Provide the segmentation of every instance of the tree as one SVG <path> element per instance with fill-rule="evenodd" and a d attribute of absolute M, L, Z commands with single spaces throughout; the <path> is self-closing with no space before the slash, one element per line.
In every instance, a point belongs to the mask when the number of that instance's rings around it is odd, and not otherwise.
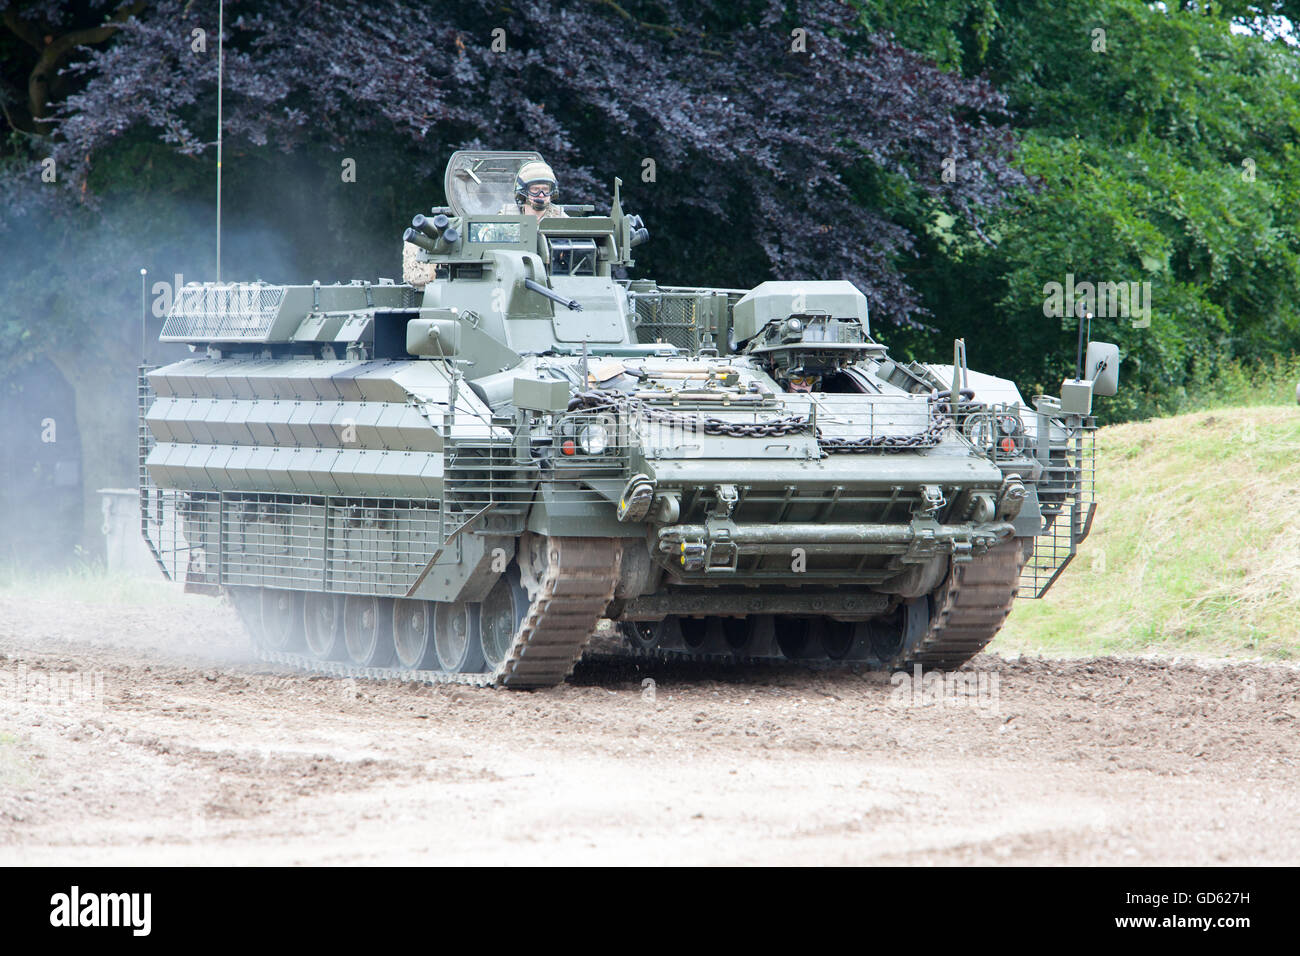
<path fill-rule="evenodd" d="M 48 134 L 51 130 L 50 114 L 53 106 L 62 101 L 70 90 L 69 77 L 63 70 L 83 48 L 108 41 L 122 24 L 145 8 L 145 0 L 133 0 L 120 6 L 106 0 L 84 0 L 80 3 L 69 4 L 44 0 L 22 3 L 11 0 L 0 0 L 0 20 L 8 34 L 1 46 L 3 68 L 0 72 L 0 111 L 12 130 L 32 134 Z"/>
<path fill-rule="evenodd" d="M 1044 0 L 998 0 L 991 31 L 977 31 L 950 3 L 927 2 L 929 44 L 962 52 L 949 58 L 963 70 L 979 70 L 1008 97 L 1020 138 L 1022 167 L 1039 185 L 1004 205 L 987 226 L 996 246 L 958 241 L 916 219 L 918 257 L 908 277 L 933 316 L 929 331 L 908 334 L 906 346 L 927 353 L 946 336 L 967 335 L 972 361 L 1015 378 L 1028 390 L 1052 391 L 1072 366 L 1075 324 L 1045 316 L 1045 285 L 1066 280 L 1151 283 L 1151 323 L 1099 319 L 1094 332 L 1122 343 L 1126 353 L 1122 393 L 1104 406 L 1111 419 L 1176 411 L 1199 385 L 1231 359 L 1253 360 L 1300 348 L 1300 190 L 1300 87 L 1296 51 L 1258 22 L 1256 34 L 1234 32 L 1232 16 L 1252 15 L 1248 4 L 1170 4 L 1169 11 L 1133 0 L 1105 0 L 1064 6 Z M 1297 4 L 1277 3 L 1271 12 L 1294 16 Z M 881 3 L 863 5 L 882 29 Z"/>

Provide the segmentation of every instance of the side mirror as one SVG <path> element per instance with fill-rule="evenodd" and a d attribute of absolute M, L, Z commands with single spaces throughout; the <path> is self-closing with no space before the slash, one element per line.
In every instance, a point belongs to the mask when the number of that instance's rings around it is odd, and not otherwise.
<path fill-rule="evenodd" d="M 450 357 L 458 354 L 461 347 L 460 322 L 453 315 L 447 318 L 423 318 L 409 321 L 406 326 L 406 350 L 410 355 L 435 357 Z M 429 312 L 440 312 L 446 310 L 429 310 Z"/>
<path fill-rule="evenodd" d="M 1092 382 L 1093 395 L 1107 397 L 1117 394 L 1119 377 L 1120 355 L 1118 346 L 1110 343 L 1100 342 L 1089 342 L 1087 349 L 1084 367 L 1084 377 Z"/>

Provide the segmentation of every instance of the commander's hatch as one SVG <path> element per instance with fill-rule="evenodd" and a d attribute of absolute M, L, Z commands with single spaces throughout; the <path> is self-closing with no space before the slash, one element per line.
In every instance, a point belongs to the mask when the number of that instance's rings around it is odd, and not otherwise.
<path fill-rule="evenodd" d="M 462 150 L 452 154 L 446 169 L 444 185 L 448 203 L 454 214 L 466 222 L 463 230 L 470 248 L 483 250 L 490 243 L 525 247 L 530 252 L 534 247 L 527 229 L 516 224 L 520 217 L 500 212 L 506 206 L 513 208 L 518 170 L 526 162 L 544 160 L 536 151 L 486 151 Z M 615 209 L 611 216 L 592 216 L 592 206 L 567 206 L 570 216 L 543 219 L 535 226 L 541 233 L 536 248 L 551 275 L 566 277 L 591 276 L 610 277 L 613 264 L 630 264 L 619 244 L 621 213 L 616 192 Z"/>
<path fill-rule="evenodd" d="M 447 200 L 453 211 L 459 217 L 497 215 L 505 204 L 514 202 L 516 180 L 519 168 L 528 161 L 543 161 L 541 154 L 534 151 L 492 151 L 463 150 L 453 153 L 446 167 L 444 185 Z"/>

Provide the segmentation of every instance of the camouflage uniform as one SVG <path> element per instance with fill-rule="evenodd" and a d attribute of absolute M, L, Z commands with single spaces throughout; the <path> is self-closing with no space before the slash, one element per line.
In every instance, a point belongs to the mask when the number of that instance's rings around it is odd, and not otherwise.
<path fill-rule="evenodd" d="M 435 280 L 436 263 L 417 261 L 421 249 L 413 243 L 403 242 L 403 280 L 408 284 L 421 288 L 429 282 Z"/>

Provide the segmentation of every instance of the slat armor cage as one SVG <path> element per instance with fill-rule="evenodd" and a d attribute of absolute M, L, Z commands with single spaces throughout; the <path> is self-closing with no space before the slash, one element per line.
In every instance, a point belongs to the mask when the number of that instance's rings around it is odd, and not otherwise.
<path fill-rule="evenodd" d="M 184 341 L 196 339 L 215 341 L 265 341 L 288 291 L 284 286 L 261 283 L 194 283 L 177 288 L 172 308 L 168 312 L 161 332 L 160 341 Z"/>
<path fill-rule="evenodd" d="M 482 509 L 499 507 L 506 512 L 524 507 L 533 495 L 536 480 L 525 474 L 503 481 L 488 467 L 480 471 L 466 465 L 473 460 L 499 464 L 511 448 L 510 442 L 483 442 L 481 448 L 448 442 L 448 455 L 462 467 L 449 469 L 447 493 L 456 500 L 451 510 L 435 499 L 341 496 L 242 491 L 198 492 L 158 488 L 151 479 L 146 462 L 155 443 L 145 417 L 155 397 L 147 376 L 153 367 L 141 366 L 138 384 L 139 489 L 142 533 L 160 569 L 171 580 L 185 583 L 189 590 L 215 592 L 220 586 L 246 586 L 403 597 L 416 582 L 431 555 L 446 545 L 450 561 L 460 554 L 453 532 Z"/>
<path fill-rule="evenodd" d="M 520 437 L 516 421 L 494 418 L 490 436 L 445 439 L 446 468 L 443 500 L 240 491 L 198 492 L 159 488 L 152 482 L 146 462 L 156 443 L 145 419 L 155 397 L 147 376 L 153 367 L 141 366 L 138 383 L 139 489 L 142 533 L 161 570 L 171 580 L 185 583 L 188 590 L 215 592 L 221 587 L 259 587 L 362 595 L 405 596 L 418 584 L 430 558 L 436 555 L 451 563 L 460 559 L 460 531 L 490 512 L 495 533 L 521 533 L 525 514 L 539 492 L 558 504 L 589 506 L 602 499 L 585 481 L 627 475 L 626 425 L 609 415 L 568 415 L 566 425 L 578 435 L 586 425 L 607 424 L 609 448 L 598 460 L 571 461 L 560 455 L 544 469 L 537 460 L 516 457 Z"/>
<path fill-rule="evenodd" d="M 1077 424 L 1067 424 L 1067 440 L 1064 446 L 1055 448 L 1038 489 L 1039 504 L 1044 518 L 1044 528 L 1034 539 L 1034 549 L 1021 574 L 1017 597 L 1038 598 L 1043 596 L 1077 554 L 1079 543 L 1088 535 L 1096 508 L 1095 485 L 1096 460 L 1095 451 L 1096 421 L 1091 417 L 1076 418 Z"/>

